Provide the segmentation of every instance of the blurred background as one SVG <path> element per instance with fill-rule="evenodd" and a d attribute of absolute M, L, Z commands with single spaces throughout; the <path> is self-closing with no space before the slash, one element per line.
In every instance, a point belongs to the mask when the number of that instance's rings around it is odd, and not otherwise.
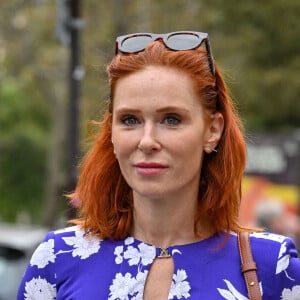
<path fill-rule="evenodd" d="M 300 83 L 299 79 L 300 63 L 300 0 L 237 1 L 233 0 L 113 0 L 109 1 L 89 0 L 1 0 L 0 9 L 0 222 L 5 223 L 51 228 L 65 226 L 67 218 L 73 214 L 64 195 L 74 189 L 76 182 L 77 164 L 89 145 L 88 130 L 89 120 L 100 120 L 108 93 L 105 66 L 114 54 L 115 39 L 117 35 L 135 32 L 167 32 L 180 30 L 208 31 L 214 56 L 224 73 L 245 126 L 248 146 L 248 161 L 243 188 L 244 192 L 241 215 L 242 222 L 247 225 L 261 225 L 273 231 L 286 233 L 299 240 L 300 132 Z"/>

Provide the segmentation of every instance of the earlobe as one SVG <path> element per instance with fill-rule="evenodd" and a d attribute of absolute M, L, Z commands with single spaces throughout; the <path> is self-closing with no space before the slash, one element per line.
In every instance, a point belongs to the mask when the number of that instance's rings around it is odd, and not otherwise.
<path fill-rule="evenodd" d="M 208 154 L 212 153 L 213 152 L 217 153 L 219 151 L 217 150 L 216 149 L 211 147 L 210 145 L 206 145 L 204 148 L 204 151 Z"/>

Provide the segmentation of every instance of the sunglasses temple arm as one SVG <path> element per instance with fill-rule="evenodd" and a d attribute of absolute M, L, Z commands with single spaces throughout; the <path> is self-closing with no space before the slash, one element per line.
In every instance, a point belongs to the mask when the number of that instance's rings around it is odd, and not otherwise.
<path fill-rule="evenodd" d="M 208 55 L 208 58 L 211 71 L 213 75 L 214 77 L 215 75 L 215 70 L 214 61 L 211 49 L 209 40 L 207 39 L 206 38 L 205 44 Z"/>
<path fill-rule="evenodd" d="M 119 50 L 118 45 L 118 41 L 116 41 L 115 46 L 115 55 L 117 55 L 119 51 L 118 48 Z"/>

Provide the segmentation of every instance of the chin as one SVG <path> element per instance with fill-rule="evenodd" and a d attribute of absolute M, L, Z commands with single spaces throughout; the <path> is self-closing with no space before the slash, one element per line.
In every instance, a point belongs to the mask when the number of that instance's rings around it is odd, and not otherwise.
<path fill-rule="evenodd" d="M 145 189 L 147 190 L 143 189 L 137 190 L 139 189 L 133 189 L 133 195 L 137 197 L 139 197 L 151 199 L 160 199 L 166 197 L 168 193 L 166 193 L 166 191 L 157 190 Z"/>

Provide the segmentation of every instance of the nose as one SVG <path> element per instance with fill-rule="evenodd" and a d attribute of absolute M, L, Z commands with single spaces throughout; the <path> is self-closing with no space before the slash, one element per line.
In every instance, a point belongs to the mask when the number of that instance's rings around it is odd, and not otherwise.
<path fill-rule="evenodd" d="M 161 145 L 158 139 L 158 136 L 154 125 L 150 124 L 145 124 L 142 134 L 139 141 L 138 148 L 141 151 L 145 153 L 150 153 L 154 151 L 158 151 L 161 149 Z"/>

